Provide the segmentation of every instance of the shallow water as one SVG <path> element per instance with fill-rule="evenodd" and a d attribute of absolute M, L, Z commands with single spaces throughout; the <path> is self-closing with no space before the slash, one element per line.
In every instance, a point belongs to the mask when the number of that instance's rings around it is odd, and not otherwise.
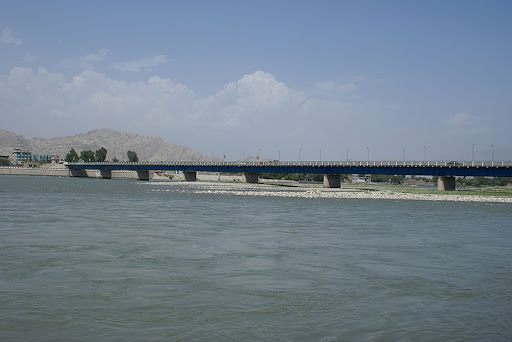
<path fill-rule="evenodd" d="M 502 204 L 381 200 L 261 197 L 207 194 L 192 191 L 198 185 L 120 180 L 2 176 L 0 180 L 0 332 L 1 340 L 101 340 L 105 341 L 138 340 L 209 341 L 215 340 L 288 341 L 337 341 L 348 340 L 379 341 L 512 340 L 512 204 Z"/>

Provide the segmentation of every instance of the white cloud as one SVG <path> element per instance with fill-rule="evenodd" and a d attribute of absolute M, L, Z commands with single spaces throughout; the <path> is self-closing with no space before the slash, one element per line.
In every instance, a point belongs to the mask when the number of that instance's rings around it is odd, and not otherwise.
<path fill-rule="evenodd" d="M 226 84 L 223 89 L 215 94 L 203 99 L 198 100 L 195 105 L 197 113 L 203 117 L 207 117 L 214 128 L 226 127 L 251 126 L 258 120 L 272 119 L 276 122 L 289 113 L 292 108 L 297 112 L 304 99 L 303 93 L 297 91 L 291 90 L 282 83 L 277 81 L 273 75 L 262 71 L 258 71 L 252 74 L 243 76 L 240 80 Z"/>
<path fill-rule="evenodd" d="M 122 71 L 139 72 L 145 69 L 156 67 L 163 64 L 174 61 L 173 59 L 169 59 L 164 55 L 159 55 L 153 57 L 130 61 L 124 62 L 114 63 L 112 66 L 114 69 Z"/>
<path fill-rule="evenodd" d="M 102 48 L 96 53 L 89 54 L 83 57 L 83 60 L 87 62 L 100 61 L 105 60 L 109 52 L 108 49 Z"/>
<path fill-rule="evenodd" d="M 454 128 L 467 128 L 473 126 L 477 117 L 472 115 L 469 115 L 463 112 L 462 112 L 455 114 L 450 117 L 446 120 L 444 122 L 446 126 Z"/>
<path fill-rule="evenodd" d="M 11 44 L 15 46 L 18 46 L 22 44 L 22 40 L 18 37 L 18 33 L 14 31 L 8 27 L 5 27 L 2 31 L 2 33 L 0 37 L 0 42 L 2 42 L 6 44 Z"/>

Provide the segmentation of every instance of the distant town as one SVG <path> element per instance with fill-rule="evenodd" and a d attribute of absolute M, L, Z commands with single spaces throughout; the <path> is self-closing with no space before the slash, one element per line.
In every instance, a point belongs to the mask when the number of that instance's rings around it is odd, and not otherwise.
<path fill-rule="evenodd" d="M 41 155 L 33 153 L 31 151 L 24 149 L 18 149 L 18 148 L 13 151 L 11 155 L 4 156 L 0 156 L 0 166 L 7 166 L 32 167 L 39 167 L 43 164 L 57 164 L 61 163 L 61 159 L 59 155 L 51 154 L 53 155 Z"/>

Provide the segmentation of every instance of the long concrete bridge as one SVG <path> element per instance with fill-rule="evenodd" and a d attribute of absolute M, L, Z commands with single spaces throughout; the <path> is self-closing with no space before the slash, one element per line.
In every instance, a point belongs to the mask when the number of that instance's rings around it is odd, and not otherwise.
<path fill-rule="evenodd" d="M 87 177 L 86 170 L 99 170 L 102 178 L 112 178 L 112 170 L 129 170 L 136 171 L 139 180 L 150 180 L 149 171 L 182 171 L 186 181 L 196 181 L 197 171 L 210 172 L 243 173 L 242 181 L 246 183 L 258 183 L 260 173 L 293 173 L 324 174 L 324 187 L 331 188 L 341 187 L 341 174 L 369 174 L 392 175 L 438 176 L 438 190 L 455 191 L 455 177 L 461 176 L 504 177 L 512 177 L 512 162 L 469 162 L 443 161 L 439 162 L 425 161 L 330 161 L 304 161 L 300 162 L 274 161 L 259 161 L 255 162 L 239 161 L 226 162 L 222 161 L 201 162 L 187 161 L 174 161 L 172 162 L 142 162 L 138 163 L 126 162 L 99 162 L 77 163 L 65 163 L 72 176 L 79 177 Z"/>

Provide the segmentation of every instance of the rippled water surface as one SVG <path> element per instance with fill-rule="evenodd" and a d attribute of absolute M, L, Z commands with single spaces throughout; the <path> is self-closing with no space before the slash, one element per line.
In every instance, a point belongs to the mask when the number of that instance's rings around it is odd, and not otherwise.
<path fill-rule="evenodd" d="M 498 204 L 380 200 L 277 198 L 193 193 L 189 184 L 93 179 L 0 176 L 0 340 L 15 341 L 124 340 L 221 341 L 419 341 L 474 340 L 511 341 L 512 335 L 512 204 Z"/>

